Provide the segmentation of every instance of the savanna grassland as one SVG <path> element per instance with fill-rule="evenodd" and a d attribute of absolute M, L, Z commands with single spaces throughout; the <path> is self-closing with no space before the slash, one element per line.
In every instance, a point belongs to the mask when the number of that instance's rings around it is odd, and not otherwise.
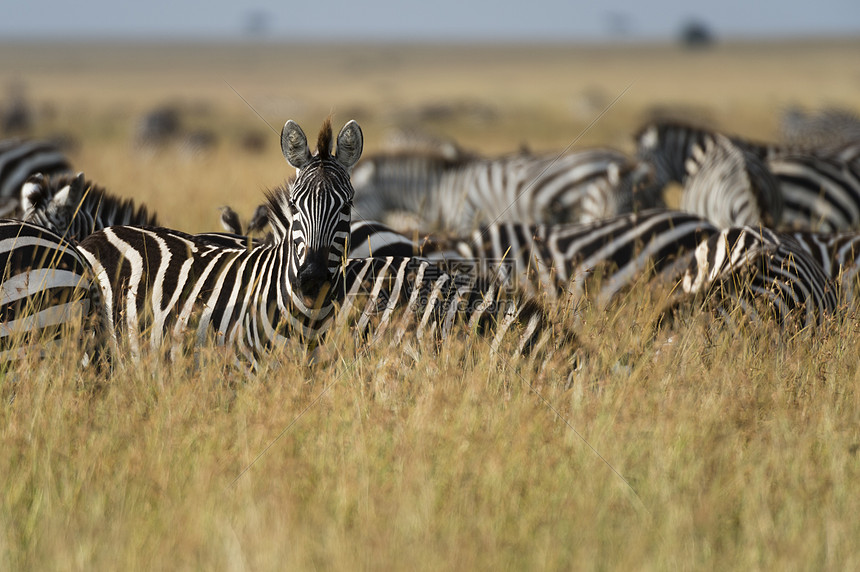
<path fill-rule="evenodd" d="M 559 308 L 555 319 L 576 330 L 588 358 L 570 375 L 571 357 L 559 351 L 547 364 L 490 353 L 487 342 L 473 336 L 438 350 L 382 344 L 357 349 L 348 332 L 334 332 L 325 361 L 310 366 L 295 347 L 273 355 L 251 376 L 236 370 L 223 350 L 207 347 L 197 357 L 118 363 L 111 376 L 80 367 L 73 345 L 9 366 L 0 376 L 0 566 L 4 569 L 851 569 L 860 568 L 860 366 L 858 320 L 853 316 L 820 332 L 781 332 L 772 327 L 725 329 L 691 309 L 669 330 L 654 334 L 650 326 L 666 291 L 635 290 L 607 310 Z M 353 117 L 363 125 L 367 153 L 382 148 L 392 127 L 409 126 L 452 138 L 482 153 L 604 144 L 632 151 L 630 135 L 649 113 L 667 110 L 748 136 L 771 139 L 778 135 L 779 113 L 790 105 L 860 107 L 860 41 L 855 40 L 720 45 L 700 52 L 670 46 L 390 46 L 238 44 L 0 44 L 0 84 L 23 86 L 35 112 L 34 136 L 64 135 L 75 167 L 114 192 L 144 202 L 158 212 L 165 225 L 192 232 L 217 229 L 218 205 L 231 204 L 245 215 L 290 174 L 272 130 L 295 118 L 310 135 L 330 112 L 338 126 Z M 218 142 L 212 150 L 192 154 L 178 142 L 156 151 L 136 147 L 132 136 L 141 113 L 167 103 L 181 109 L 185 128 L 211 130 Z M 264 137 L 262 149 L 254 153 L 239 142 L 251 133 Z"/>

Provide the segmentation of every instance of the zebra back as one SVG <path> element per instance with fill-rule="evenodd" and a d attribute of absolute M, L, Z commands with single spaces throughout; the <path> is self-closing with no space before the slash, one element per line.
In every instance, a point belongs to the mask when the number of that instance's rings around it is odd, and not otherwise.
<path fill-rule="evenodd" d="M 838 157 L 804 153 L 786 152 L 774 154 L 768 158 L 767 165 L 779 182 L 785 205 L 783 223 L 788 228 L 828 232 L 847 230 L 860 226 L 860 165 L 853 166 Z"/>
<path fill-rule="evenodd" d="M 98 295 L 89 266 L 74 246 L 65 239 L 43 227 L 15 220 L 0 220 L 0 266 L 2 273 L 0 280 L 0 361 L 24 356 L 33 346 L 41 350 L 44 343 L 60 339 L 72 329 L 82 329 L 83 322 L 98 307 Z"/>
<path fill-rule="evenodd" d="M 364 158 L 353 171 L 352 180 L 356 193 L 355 200 L 355 211 L 358 218 L 370 220 L 383 220 L 389 213 L 402 211 L 414 213 L 422 213 L 424 218 L 431 219 L 434 215 L 423 214 L 434 208 L 435 193 L 441 183 L 443 176 L 471 163 L 471 158 L 464 158 L 459 155 L 452 156 L 440 153 L 405 150 L 393 153 L 383 153 Z"/>
<path fill-rule="evenodd" d="M 633 209 L 634 199 L 632 189 L 639 184 L 642 173 L 623 153 L 609 149 L 587 149 L 558 156 L 537 156 L 522 153 L 493 159 L 451 159 L 424 154 L 381 155 L 367 159 L 357 168 L 353 180 L 357 191 L 356 210 L 359 216 L 366 219 L 385 220 L 390 213 L 411 212 L 422 229 L 468 230 L 478 225 L 500 221 L 515 221 L 532 224 L 596 220 Z"/>
<path fill-rule="evenodd" d="M 683 183 L 687 173 L 686 162 L 693 154 L 695 148 L 704 149 L 711 135 L 709 131 L 680 122 L 670 121 L 658 121 L 648 123 L 637 131 L 634 135 L 637 151 L 637 158 L 654 166 L 657 186 L 663 187 L 671 182 Z"/>
<path fill-rule="evenodd" d="M 150 214 L 145 205 L 136 205 L 132 199 L 122 199 L 112 195 L 90 181 L 86 180 L 82 172 L 76 175 L 62 174 L 49 177 L 39 174 L 30 176 L 22 187 L 23 220 L 45 227 L 70 240 L 79 241 L 96 231 L 109 226 L 120 225 L 147 225 L 156 226 L 158 222 L 155 214 Z"/>

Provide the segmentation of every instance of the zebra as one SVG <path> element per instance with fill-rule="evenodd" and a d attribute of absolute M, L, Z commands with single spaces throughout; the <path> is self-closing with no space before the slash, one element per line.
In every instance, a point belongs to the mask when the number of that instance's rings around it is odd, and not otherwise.
<path fill-rule="evenodd" d="M 40 173 L 29 177 L 23 185 L 21 192 L 22 219 L 47 228 L 76 243 L 98 230 L 115 225 L 135 225 L 158 226 L 157 216 L 149 211 L 145 205 L 136 205 L 132 199 L 122 199 L 112 195 L 103 188 L 86 179 L 83 173 L 54 175 L 49 177 Z"/>
<path fill-rule="evenodd" d="M 419 242 L 385 228 L 380 237 L 404 254 L 411 249 L 432 260 L 436 256 L 447 261 L 468 261 L 486 270 L 493 264 L 500 264 L 496 277 L 517 279 L 532 297 L 541 294 L 557 301 L 565 297 L 579 300 L 588 297 L 603 307 L 653 272 L 652 282 L 678 287 L 679 294 L 670 294 L 671 306 L 689 302 L 690 298 L 717 290 L 725 294 L 729 285 L 736 286 L 741 275 L 751 279 L 746 290 L 732 290 L 730 296 L 711 301 L 715 313 L 724 315 L 731 301 L 740 302 L 750 318 L 762 319 L 754 309 L 756 304 L 773 305 L 779 324 L 797 320 L 805 327 L 819 325 L 826 317 L 835 315 L 838 306 L 832 277 L 842 276 L 845 283 L 856 278 L 860 253 L 860 233 L 844 233 L 831 238 L 826 245 L 840 264 L 823 267 L 796 236 L 745 226 L 722 230 L 701 217 L 680 211 L 653 210 L 586 225 L 523 225 L 515 223 L 498 223 L 473 232 L 470 238 L 438 239 L 430 235 Z M 369 248 L 374 236 L 370 233 L 353 244 L 352 249 Z M 587 278 L 602 273 L 602 281 L 597 287 L 588 287 Z M 728 259 L 722 245 L 731 244 Z"/>
<path fill-rule="evenodd" d="M 51 174 L 68 173 L 71 169 L 71 164 L 57 146 L 46 141 L 14 139 L 0 140 L 0 201 L 3 201 L 2 216 L 11 216 L 19 206 L 20 193 L 22 186 L 30 175 L 37 173 Z"/>
<path fill-rule="evenodd" d="M 85 319 L 97 313 L 99 302 L 97 287 L 89 265 L 75 246 L 61 236 L 38 225 L 16 220 L 0 220 L 0 263 L 3 272 L 0 278 L 0 361 L 7 361 L 25 356 L 32 349 L 44 350 L 43 343 L 60 339 L 71 328 L 83 328 Z"/>
<path fill-rule="evenodd" d="M 704 216 L 722 228 L 749 225 L 775 226 L 780 222 L 783 208 L 783 198 L 777 181 L 760 159 L 736 145 L 723 135 L 716 134 L 706 138 L 702 148 L 698 143 L 693 145 L 690 157 L 685 161 L 686 173 L 680 207 L 682 210 Z"/>
<path fill-rule="evenodd" d="M 732 136 L 731 142 L 762 160 L 778 182 L 783 199 L 782 227 L 827 231 L 847 230 L 860 225 L 860 162 L 850 160 L 851 147 L 840 150 L 828 149 L 807 149 L 759 143 Z M 639 158 L 654 165 L 658 187 L 670 181 L 684 182 L 686 161 L 691 157 L 695 146 L 704 148 L 707 140 L 715 132 L 681 123 L 665 121 L 651 123 L 642 128 L 635 136 Z"/>
<path fill-rule="evenodd" d="M 731 320 L 731 309 L 739 307 L 744 315 L 755 323 L 763 321 L 762 308 L 776 318 L 777 323 L 784 327 L 793 324 L 802 329 L 812 329 L 822 325 L 827 319 L 836 316 L 839 304 L 835 285 L 822 267 L 792 236 L 769 229 L 745 226 L 725 229 L 699 244 L 682 280 L 682 289 L 686 294 L 703 297 L 713 311 Z"/>
<path fill-rule="evenodd" d="M 176 351 L 189 329 L 197 333 L 192 341 L 198 344 L 213 335 L 216 343 L 234 345 L 237 358 L 256 367 L 258 354 L 266 348 L 281 346 L 293 338 L 313 347 L 332 323 L 338 306 L 345 315 L 351 307 L 361 311 L 358 325 L 389 320 L 395 308 L 406 306 L 420 332 L 446 333 L 453 318 L 466 309 L 470 325 L 481 327 L 497 320 L 498 332 L 507 332 L 515 324 L 524 324 L 518 348 L 544 345 L 547 320 L 527 299 L 515 307 L 488 295 L 503 293 L 482 278 L 447 274 L 429 261 L 394 257 L 346 260 L 353 192 L 348 173 L 362 152 L 363 138 L 359 125 L 350 120 L 337 136 L 337 152 L 332 156 L 332 130 L 327 119 L 318 137 L 317 154 L 312 157 L 303 130 L 293 121 L 286 122 L 280 139 L 285 158 L 298 172 L 288 191 L 269 192 L 268 209 L 273 243 L 246 248 L 228 234 L 217 240 L 162 228 L 115 226 L 96 232 L 81 242 L 79 249 L 92 266 L 103 293 L 106 332 L 114 349 L 125 343 L 133 356 L 139 356 L 144 344 L 157 349 L 167 339 L 173 340 L 170 351 Z M 475 299 L 474 286 L 488 298 Z"/>
<path fill-rule="evenodd" d="M 821 265 L 825 272 L 838 287 L 841 301 L 849 308 L 854 308 L 857 300 L 860 295 L 860 232 L 823 233 L 808 231 L 795 231 L 789 235 L 813 258 Z"/>
<path fill-rule="evenodd" d="M 356 190 L 355 212 L 357 217 L 372 220 L 384 220 L 391 212 L 407 212 L 416 217 L 418 226 L 425 230 L 443 229 L 450 231 L 471 230 L 476 224 L 487 224 L 501 220 L 537 224 L 546 224 L 596 220 L 656 203 L 657 197 L 650 191 L 647 166 L 639 166 L 619 151 L 597 148 L 554 156 L 537 156 L 521 153 L 493 159 L 462 157 L 448 158 L 439 154 L 406 152 L 377 155 L 363 160 L 355 169 L 352 180 Z"/>

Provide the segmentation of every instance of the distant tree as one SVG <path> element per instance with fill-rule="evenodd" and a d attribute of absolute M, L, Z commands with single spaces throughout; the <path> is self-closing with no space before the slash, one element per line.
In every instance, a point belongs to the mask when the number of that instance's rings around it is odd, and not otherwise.
<path fill-rule="evenodd" d="M 684 47 L 695 49 L 707 47 L 713 44 L 715 40 L 714 36 L 709 26 L 700 20 L 689 20 L 681 28 L 680 42 Z"/>

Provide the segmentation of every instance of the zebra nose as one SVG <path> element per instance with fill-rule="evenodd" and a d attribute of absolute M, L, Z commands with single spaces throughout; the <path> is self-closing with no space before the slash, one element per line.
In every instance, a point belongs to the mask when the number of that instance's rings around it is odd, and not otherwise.
<path fill-rule="evenodd" d="M 322 286 L 329 281 L 328 270 L 325 260 L 320 256 L 314 256 L 308 258 L 307 262 L 303 265 L 298 274 L 299 290 L 304 297 L 315 297 L 319 293 Z"/>

